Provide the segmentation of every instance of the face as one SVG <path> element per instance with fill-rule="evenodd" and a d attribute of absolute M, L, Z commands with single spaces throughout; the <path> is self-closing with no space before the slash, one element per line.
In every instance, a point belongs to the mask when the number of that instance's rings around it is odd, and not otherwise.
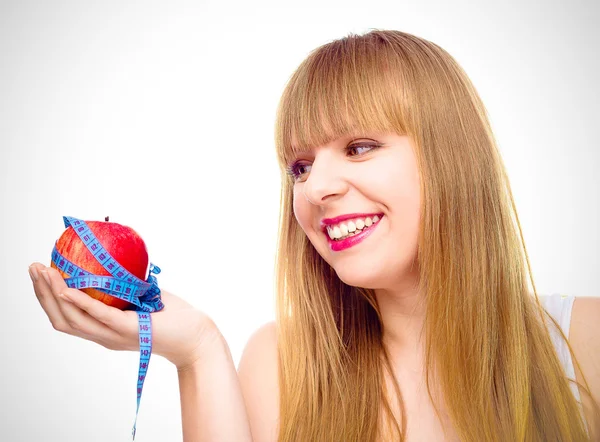
<path fill-rule="evenodd" d="M 392 133 L 384 134 L 373 133 L 359 138 L 349 136 L 340 138 L 298 156 L 290 171 L 295 178 L 293 208 L 296 219 L 317 251 L 336 272 L 339 278 L 349 285 L 373 289 L 392 288 L 407 281 L 415 272 L 420 209 L 420 194 L 418 166 L 410 138 Z"/>

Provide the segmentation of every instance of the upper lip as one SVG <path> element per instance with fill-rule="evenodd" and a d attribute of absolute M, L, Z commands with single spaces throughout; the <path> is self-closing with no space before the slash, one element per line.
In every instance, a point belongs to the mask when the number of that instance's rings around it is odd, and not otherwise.
<path fill-rule="evenodd" d="M 342 215 L 332 218 L 325 218 L 321 219 L 320 226 L 322 231 L 326 231 L 327 226 L 334 225 L 344 221 L 348 219 L 362 218 L 371 217 L 377 215 L 381 217 L 383 215 L 379 213 L 353 213 L 351 214 L 346 214 Z"/>

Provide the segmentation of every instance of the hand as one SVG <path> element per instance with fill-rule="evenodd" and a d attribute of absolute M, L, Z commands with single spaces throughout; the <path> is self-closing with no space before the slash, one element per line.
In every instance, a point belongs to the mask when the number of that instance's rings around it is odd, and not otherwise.
<path fill-rule="evenodd" d="M 68 287 L 60 273 L 56 269 L 34 262 L 29 269 L 36 296 L 55 330 L 95 342 L 109 349 L 119 351 L 127 350 L 139 352 L 138 318 L 137 313 L 131 309 L 123 311 L 98 301 L 82 291 Z M 164 305 L 163 310 L 151 313 L 152 329 L 152 353 L 160 355 L 175 364 L 179 371 L 189 367 L 200 358 L 204 347 L 212 344 L 219 339 L 220 334 L 215 324 L 208 316 L 177 296 L 165 291 L 161 291 L 161 299 Z"/>

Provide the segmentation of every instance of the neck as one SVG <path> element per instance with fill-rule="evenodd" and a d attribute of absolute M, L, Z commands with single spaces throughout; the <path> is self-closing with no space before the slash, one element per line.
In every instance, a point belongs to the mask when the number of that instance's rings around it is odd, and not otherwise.
<path fill-rule="evenodd" d="M 402 284 L 390 289 L 375 289 L 375 294 L 380 310 L 383 329 L 383 343 L 387 348 L 393 360 L 399 359 L 404 360 L 403 364 L 420 365 L 423 354 L 424 338 L 422 331 L 425 318 L 425 303 L 414 282 Z"/>

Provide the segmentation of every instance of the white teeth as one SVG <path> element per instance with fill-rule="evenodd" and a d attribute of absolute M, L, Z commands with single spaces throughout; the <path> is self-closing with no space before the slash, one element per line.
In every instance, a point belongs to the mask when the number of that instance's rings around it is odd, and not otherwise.
<path fill-rule="evenodd" d="M 339 225 L 342 236 L 344 236 L 348 235 L 349 231 L 348 227 L 344 224 Z"/>
<path fill-rule="evenodd" d="M 368 217 L 364 219 L 358 219 L 345 223 L 341 223 L 332 228 L 331 226 L 327 226 L 327 233 L 329 237 L 333 240 L 338 240 L 346 237 L 353 236 L 361 232 L 365 227 L 369 227 L 376 223 L 381 219 L 377 215 L 372 218 Z"/>
<path fill-rule="evenodd" d="M 333 229 L 334 238 L 338 239 L 342 237 L 341 229 L 337 226 Z"/>
<path fill-rule="evenodd" d="M 334 234 L 334 229 L 329 226 L 327 226 L 327 231 L 328 235 L 332 240 L 336 239 L 335 232 Z"/>

